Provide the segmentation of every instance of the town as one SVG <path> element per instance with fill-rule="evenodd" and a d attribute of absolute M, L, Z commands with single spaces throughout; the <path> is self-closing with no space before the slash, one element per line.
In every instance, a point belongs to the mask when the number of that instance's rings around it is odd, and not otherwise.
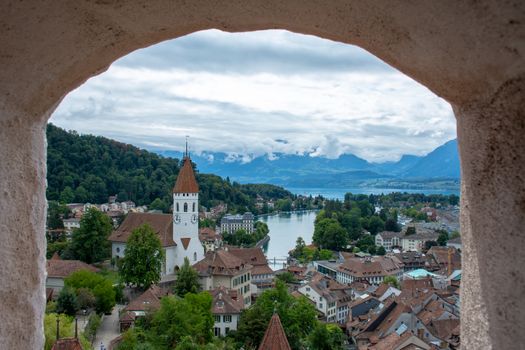
<path fill-rule="evenodd" d="M 172 214 L 137 205 L 130 201 L 118 202 L 118 196 L 111 196 L 106 204 L 65 204 L 71 218 L 65 218 L 56 207 L 50 211 L 51 219 L 62 222 L 61 229 L 48 229 L 46 349 L 60 349 L 60 344 L 76 343 L 79 349 L 129 349 L 148 348 L 205 349 L 217 348 L 300 349 L 458 349 L 460 345 L 461 240 L 459 234 L 457 196 L 442 196 L 432 203 L 418 203 L 414 195 L 397 198 L 392 204 L 392 196 L 374 197 L 347 194 L 344 202 L 325 199 L 316 219 L 312 243 L 308 244 L 300 237 L 280 269 L 272 268 L 262 248 L 269 238 L 268 227 L 251 213 L 230 214 L 224 203 L 206 211 L 199 205 L 199 187 L 189 154 L 185 155 L 172 192 Z M 260 206 L 270 204 L 258 195 L 256 199 Z M 296 204 L 291 202 L 288 209 L 293 209 Z M 105 245 L 111 255 L 105 256 Z"/>

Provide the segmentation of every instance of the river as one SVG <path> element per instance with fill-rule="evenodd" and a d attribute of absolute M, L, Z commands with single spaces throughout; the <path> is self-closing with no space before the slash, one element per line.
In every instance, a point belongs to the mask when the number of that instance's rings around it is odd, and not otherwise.
<path fill-rule="evenodd" d="M 275 270 L 283 267 L 283 261 L 288 256 L 288 252 L 294 248 L 298 237 L 302 237 L 307 244 L 311 243 L 314 230 L 314 223 L 316 215 L 316 211 L 284 213 L 275 215 L 259 217 L 259 220 L 268 224 L 270 240 L 263 248 L 271 267 Z M 425 190 L 403 189 L 361 188 L 286 188 L 294 194 L 311 195 L 321 195 L 326 198 L 343 200 L 345 193 L 350 192 L 356 194 L 376 194 L 396 192 L 418 193 L 431 194 L 455 194 L 459 195 L 458 191 L 452 190 Z M 277 264 L 272 264 L 275 258 Z"/>
<path fill-rule="evenodd" d="M 259 220 L 265 222 L 268 226 L 269 230 L 270 240 L 263 248 L 271 267 L 275 270 L 283 267 L 283 260 L 287 258 L 289 251 L 295 247 L 295 242 L 298 237 L 302 237 L 308 245 L 311 243 L 314 229 L 314 223 L 316 215 L 316 211 L 306 211 L 302 212 L 283 213 L 275 215 L 259 217 Z M 274 258 L 279 261 L 273 264 Z"/>

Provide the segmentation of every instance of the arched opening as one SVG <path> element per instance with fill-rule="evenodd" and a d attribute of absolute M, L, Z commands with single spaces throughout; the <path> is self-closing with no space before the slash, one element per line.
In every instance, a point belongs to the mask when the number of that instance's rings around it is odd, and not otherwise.
<path fill-rule="evenodd" d="M 183 211 L 186 212 L 188 211 L 188 203 L 185 202 L 183 206 Z"/>
<path fill-rule="evenodd" d="M 196 210 L 196 205 L 194 202 L 192 205 L 192 211 L 195 212 Z"/>
<path fill-rule="evenodd" d="M 33 3 L 9 2 L 9 11 L 4 12 L 1 19 L 7 29 L 4 47 L 8 53 L 1 56 L 3 84 L 0 88 L 3 103 L 0 136 L 3 163 L 0 167 L 1 189 L 5 195 L 0 199 L 2 234 L 1 246 L 3 314 L 9 314 L 12 321 L 0 328 L 0 338 L 11 348 L 41 348 L 43 307 L 45 195 L 45 153 L 43 124 L 62 97 L 89 77 L 102 71 L 114 60 L 135 49 L 197 30 L 215 27 L 235 31 L 283 28 L 360 45 L 424 84 L 453 104 L 458 121 L 458 132 L 462 165 L 462 222 L 465 232 L 465 266 L 462 311 L 463 347 L 468 348 L 486 348 L 511 349 L 519 341 L 524 320 L 521 312 L 525 302 L 520 294 L 523 289 L 523 272 L 514 268 L 524 263 L 519 247 L 523 246 L 522 224 L 525 220 L 523 205 L 525 150 L 523 115 L 524 63 L 521 46 L 523 31 L 517 19 L 523 12 L 523 2 L 512 1 L 502 4 L 496 1 L 457 4 L 437 3 L 380 2 L 373 5 L 356 1 L 328 5 L 316 2 L 300 3 L 272 1 L 263 4 L 251 1 L 219 4 L 182 4 L 175 12 L 171 2 L 160 0 L 146 6 L 132 2 L 117 5 L 102 2 L 86 4 L 49 3 L 32 7 Z M 494 232 L 505 234 L 505 240 L 498 240 Z M 498 299 L 510 300 L 507 304 L 492 303 Z M 16 251 L 28 252 L 20 257 Z M 24 20 L 38 17 L 38 21 Z"/>

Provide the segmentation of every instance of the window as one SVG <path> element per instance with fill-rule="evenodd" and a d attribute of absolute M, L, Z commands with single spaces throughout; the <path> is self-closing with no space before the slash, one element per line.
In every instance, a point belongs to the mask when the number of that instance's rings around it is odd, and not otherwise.
<path fill-rule="evenodd" d="M 184 203 L 184 212 L 187 212 L 188 210 L 188 204 L 186 203 Z"/>
<path fill-rule="evenodd" d="M 225 329 L 225 334 L 227 335 L 229 333 L 230 329 L 231 328 L 227 327 Z"/>
<path fill-rule="evenodd" d="M 193 260 L 196 261 L 197 261 L 197 254 L 195 251 L 194 254 Z"/>
<path fill-rule="evenodd" d="M 214 316 L 215 322 L 216 323 L 220 323 L 221 321 L 221 317 L 220 315 L 216 315 Z"/>
<path fill-rule="evenodd" d="M 231 323 L 232 321 L 232 316 L 230 315 L 224 315 L 223 318 L 223 322 L 227 323 Z"/>
<path fill-rule="evenodd" d="M 117 254 L 118 253 L 120 252 L 120 248 L 118 246 L 116 249 Z"/>
<path fill-rule="evenodd" d="M 195 212 L 196 206 L 196 205 L 194 202 L 192 205 L 192 211 Z"/>
<path fill-rule="evenodd" d="M 323 309 L 321 308 L 323 308 L 323 304 L 321 303 L 319 303 L 319 308 Z"/>
<path fill-rule="evenodd" d="M 176 203 L 176 210 L 178 213 L 180 209 L 179 208 L 179 203 Z"/>
<path fill-rule="evenodd" d="M 216 327 L 214 329 L 214 335 L 218 337 L 221 336 L 221 332 L 220 328 Z"/>

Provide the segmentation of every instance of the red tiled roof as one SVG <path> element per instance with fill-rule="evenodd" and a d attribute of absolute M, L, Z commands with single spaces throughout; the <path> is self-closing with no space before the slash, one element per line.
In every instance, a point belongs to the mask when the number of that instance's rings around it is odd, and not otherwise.
<path fill-rule="evenodd" d="M 239 248 L 229 247 L 228 250 L 231 254 L 242 260 L 244 263 L 253 265 L 254 266 L 264 265 L 268 265 L 267 259 L 262 249 L 260 248 Z"/>
<path fill-rule="evenodd" d="M 48 277 L 57 278 L 65 278 L 77 271 L 82 270 L 86 270 L 98 273 L 99 269 L 93 266 L 78 260 L 60 260 L 52 259 L 47 261 L 47 271 Z"/>
<path fill-rule="evenodd" d="M 160 306 L 160 299 L 163 295 L 162 290 L 157 286 L 152 286 L 138 297 L 132 301 L 126 306 L 124 310 L 129 311 L 146 311 L 158 309 Z"/>
<path fill-rule="evenodd" d="M 183 165 L 177 177 L 175 186 L 173 190 L 174 193 L 199 193 L 199 187 L 197 183 L 191 162 L 190 157 L 185 157 L 183 161 Z"/>
<path fill-rule="evenodd" d="M 142 213 L 132 213 L 134 212 L 128 214 L 120 226 L 110 236 L 108 240 L 112 242 L 127 242 L 133 230 L 144 224 L 148 224 L 158 236 L 161 242 L 163 247 L 174 246 L 177 244 L 173 241 L 173 224 L 172 215 L 168 214 Z"/>
<path fill-rule="evenodd" d="M 274 314 L 271 319 L 262 341 L 258 349 L 261 350 L 291 350 L 290 346 L 283 328 L 278 314 Z"/>
<path fill-rule="evenodd" d="M 230 290 L 222 286 L 208 292 L 213 296 L 212 310 L 212 314 L 240 314 L 244 306 L 243 299 L 241 298 L 235 300 Z"/>
<path fill-rule="evenodd" d="M 204 259 L 194 264 L 193 268 L 198 271 L 202 275 L 216 275 L 233 276 L 238 274 L 242 271 L 251 270 L 253 266 L 249 264 L 245 264 L 242 260 L 233 255 L 229 252 L 224 250 L 219 250 L 215 251 L 206 252 Z"/>
<path fill-rule="evenodd" d="M 56 341 L 51 350 L 83 350 L 83 349 L 79 340 L 75 338 L 64 338 Z"/>
<path fill-rule="evenodd" d="M 394 275 L 402 272 L 401 267 L 397 265 L 395 261 L 389 257 L 384 256 L 380 257 L 354 258 L 346 259 L 339 269 L 356 277 L 364 277 L 379 276 Z"/>

